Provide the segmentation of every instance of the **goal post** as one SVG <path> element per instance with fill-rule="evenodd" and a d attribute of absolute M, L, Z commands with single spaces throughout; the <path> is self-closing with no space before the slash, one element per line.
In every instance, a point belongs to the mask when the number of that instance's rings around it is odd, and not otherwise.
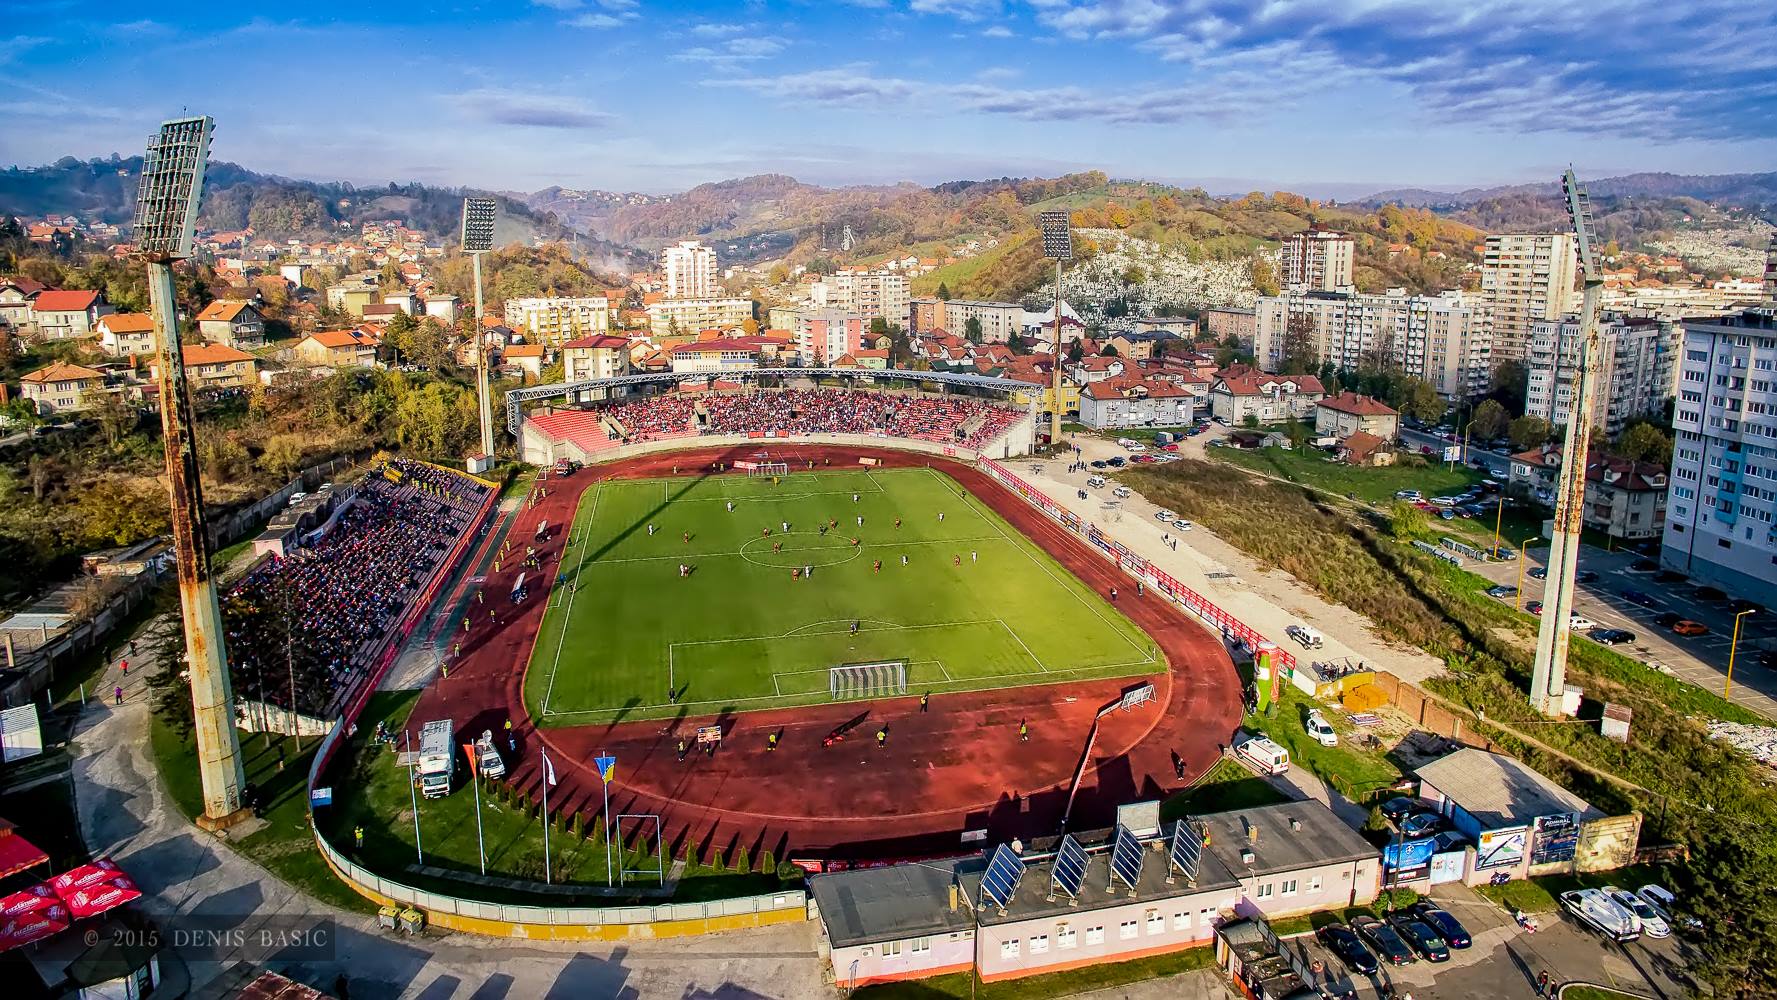
<path fill-rule="evenodd" d="M 749 475 L 755 477 L 771 477 L 788 475 L 788 464 L 784 462 L 758 462 L 749 471 Z"/>
<path fill-rule="evenodd" d="M 904 696 L 907 692 L 907 675 L 908 661 L 904 659 L 835 665 L 829 669 L 830 698 L 834 701 L 842 701 Z"/>

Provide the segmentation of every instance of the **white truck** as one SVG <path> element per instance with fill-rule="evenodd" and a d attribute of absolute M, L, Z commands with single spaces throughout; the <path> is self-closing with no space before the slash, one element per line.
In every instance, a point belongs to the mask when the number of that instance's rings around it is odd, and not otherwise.
<path fill-rule="evenodd" d="M 453 724 L 447 718 L 426 723 L 421 731 L 419 756 L 416 764 L 418 780 L 421 792 L 426 798 L 440 798 L 448 795 L 451 791 L 454 771 L 455 749 L 453 742 Z"/>
<path fill-rule="evenodd" d="M 506 766 L 501 755 L 494 742 L 494 733 L 490 730 L 484 730 L 474 744 L 477 769 L 480 776 L 490 779 L 500 779 L 506 776 Z"/>

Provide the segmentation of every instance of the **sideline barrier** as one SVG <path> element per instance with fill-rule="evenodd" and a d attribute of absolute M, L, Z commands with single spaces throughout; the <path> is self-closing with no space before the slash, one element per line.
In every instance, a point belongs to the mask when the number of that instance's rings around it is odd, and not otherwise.
<path fill-rule="evenodd" d="M 1275 662 L 1287 677 L 1295 677 L 1297 661 L 1289 651 L 1274 643 L 1200 594 L 1179 582 L 1107 534 L 1095 524 L 1083 524 L 1080 518 L 1051 498 L 990 459 L 983 458 L 976 465 L 1002 485 L 1071 531 L 1082 536 L 1106 558 L 1112 561 L 1127 575 L 1151 585 L 1155 590 L 1198 617 L 1224 636 L 1239 641 L 1255 654 L 1263 644 L 1271 644 Z"/>
<path fill-rule="evenodd" d="M 388 633 L 388 639 L 357 692 L 352 695 L 313 757 L 304 788 L 311 804 L 308 815 L 313 840 L 326 863 L 350 889 L 380 905 L 403 904 L 424 910 L 429 925 L 468 933 L 541 940 L 610 940 L 688 935 L 806 920 L 807 894 L 801 889 L 714 901 L 606 907 L 555 907 L 495 904 L 425 891 L 378 875 L 348 859 L 323 836 L 314 818 L 312 794 L 339 747 L 404 645 L 462 559 L 478 541 L 501 496 L 497 484 L 429 582 Z"/>

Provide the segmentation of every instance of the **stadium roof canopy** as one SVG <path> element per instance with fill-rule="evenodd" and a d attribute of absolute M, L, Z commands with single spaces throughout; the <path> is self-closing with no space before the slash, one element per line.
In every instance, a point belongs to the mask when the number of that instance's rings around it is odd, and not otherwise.
<path fill-rule="evenodd" d="M 798 367 L 729 369 L 713 372 L 655 372 L 525 387 L 506 392 L 507 430 L 514 436 L 518 435 L 523 403 L 541 399 L 572 397 L 601 390 L 676 383 L 694 379 L 719 377 L 725 380 L 746 381 L 828 378 L 859 379 L 936 383 L 954 388 L 968 388 L 998 392 L 1041 392 L 1044 387 L 1014 379 L 963 372 L 921 371 L 897 369 L 879 369 Z"/>

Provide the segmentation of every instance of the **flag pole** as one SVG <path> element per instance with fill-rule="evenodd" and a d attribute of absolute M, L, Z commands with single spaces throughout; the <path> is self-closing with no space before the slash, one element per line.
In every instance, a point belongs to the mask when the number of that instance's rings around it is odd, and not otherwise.
<path fill-rule="evenodd" d="M 603 790 L 605 835 L 607 856 L 607 885 L 611 886 L 613 877 L 612 866 L 611 821 L 609 809 L 609 773 L 601 767 L 601 782 Z M 601 752 L 601 758 L 605 755 Z"/>
<path fill-rule="evenodd" d="M 475 752 L 475 743 L 464 744 L 471 771 L 477 823 L 478 851 L 482 875 L 486 875 L 485 846 L 479 792 L 480 765 Z"/>
<path fill-rule="evenodd" d="M 548 787 L 552 783 L 553 773 L 545 750 L 540 749 L 540 753 L 544 767 L 544 778 L 542 791 L 543 817 L 543 838 L 545 850 L 545 865 L 546 883 L 552 883 L 549 830 L 550 821 L 548 801 Z"/>
<path fill-rule="evenodd" d="M 410 797 L 412 804 L 416 844 L 416 855 L 419 863 L 423 865 L 423 857 L 417 801 L 417 788 L 414 778 L 414 767 L 411 748 L 411 730 L 404 730 L 404 746 L 409 748 L 407 752 L 410 756 L 409 771 Z"/>

